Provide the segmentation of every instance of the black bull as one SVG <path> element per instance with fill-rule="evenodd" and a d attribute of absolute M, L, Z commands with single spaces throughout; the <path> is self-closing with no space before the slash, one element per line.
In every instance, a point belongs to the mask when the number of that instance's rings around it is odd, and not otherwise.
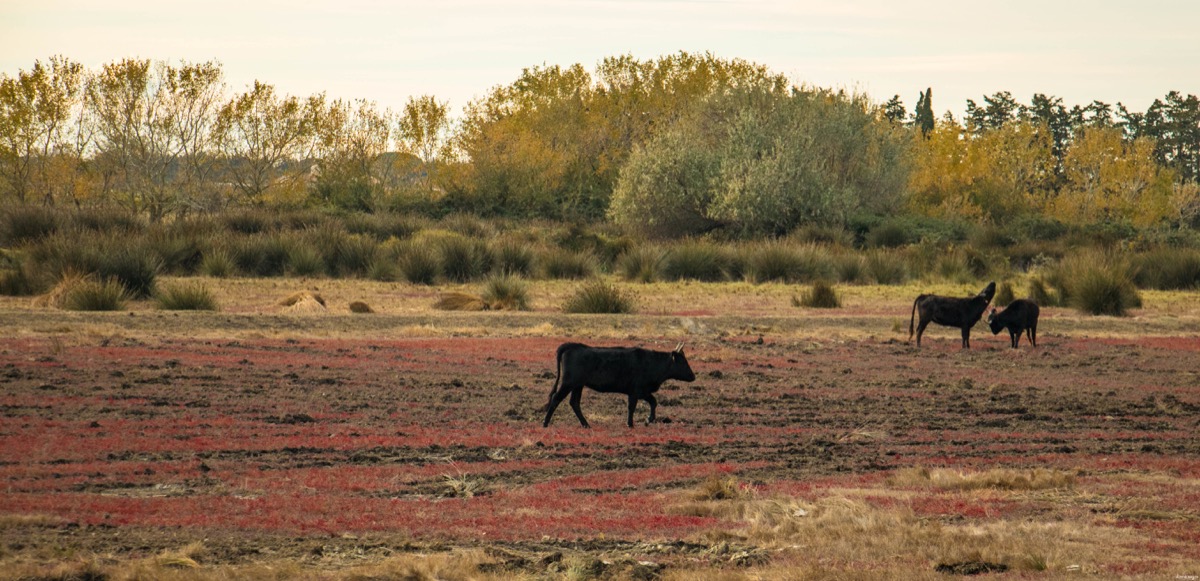
<path fill-rule="evenodd" d="M 603 393 L 620 393 L 628 396 L 628 409 L 627 426 L 633 427 L 633 416 L 638 400 L 645 400 L 651 406 L 647 423 L 655 422 L 657 402 L 654 394 L 666 380 L 673 379 L 688 382 L 694 381 L 695 376 L 680 345 L 670 353 L 639 348 L 605 347 L 591 347 L 578 343 L 563 343 L 556 351 L 557 372 L 555 382 L 550 395 L 543 427 L 548 426 L 557 407 L 569 394 L 571 407 L 583 427 L 590 427 L 579 406 L 584 386 Z"/>
<path fill-rule="evenodd" d="M 913 313 L 910 317 L 910 341 L 913 335 L 913 320 L 919 313 L 919 323 L 916 329 L 917 346 L 920 346 L 921 336 L 930 322 L 941 325 L 960 328 L 962 333 L 962 348 L 969 349 L 969 337 L 971 328 L 980 320 L 995 293 L 996 285 L 992 281 L 982 292 L 975 296 L 967 298 L 946 297 L 928 294 L 919 295 L 915 300 L 913 306 Z"/>

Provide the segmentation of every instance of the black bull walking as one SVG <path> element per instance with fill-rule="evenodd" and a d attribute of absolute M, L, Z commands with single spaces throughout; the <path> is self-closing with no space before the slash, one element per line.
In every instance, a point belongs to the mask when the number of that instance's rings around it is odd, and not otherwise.
<path fill-rule="evenodd" d="M 607 347 L 592 347 L 578 343 L 564 343 L 558 347 L 556 354 L 557 370 L 555 382 L 550 395 L 543 427 L 548 426 L 557 407 L 569 394 L 571 407 L 583 427 L 590 427 L 579 406 L 584 386 L 605 393 L 620 393 L 628 396 L 628 409 L 627 426 L 633 427 L 633 416 L 638 400 L 645 400 L 651 406 L 647 424 L 655 422 L 657 403 L 654 394 L 665 381 L 672 379 L 688 382 L 694 381 L 695 376 L 680 345 L 670 353 L 639 348 Z"/>

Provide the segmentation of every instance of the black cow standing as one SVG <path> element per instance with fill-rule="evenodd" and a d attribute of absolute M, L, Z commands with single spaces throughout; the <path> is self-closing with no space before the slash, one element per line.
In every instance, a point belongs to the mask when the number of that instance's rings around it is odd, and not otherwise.
<path fill-rule="evenodd" d="M 1018 299 L 1009 304 L 1003 311 L 997 313 L 995 308 L 991 309 L 987 318 L 988 323 L 993 334 L 997 334 L 1003 329 L 1008 328 L 1012 348 L 1017 349 L 1022 332 L 1026 333 L 1033 347 L 1036 347 L 1036 332 L 1040 308 L 1034 301 L 1023 299 Z"/>
<path fill-rule="evenodd" d="M 916 329 L 917 346 L 920 347 L 921 336 L 931 321 L 940 325 L 960 328 L 962 332 L 962 348 L 970 349 L 969 340 L 970 329 L 979 321 L 995 293 L 996 283 L 991 281 L 984 290 L 976 296 L 965 298 L 944 297 L 930 294 L 921 294 L 914 301 L 912 314 L 910 318 L 910 341 L 913 335 L 913 319 L 919 312 L 919 323 Z"/>
<path fill-rule="evenodd" d="M 557 406 L 569 395 L 571 407 L 583 427 L 590 427 L 579 406 L 584 386 L 605 393 L 622 393 L 628 396 L 628 426 L 633 427 L 633 416 L 638 400 L 645 400 L 651 406 L 647 424 L 655 421 L 657 403 L 654 394 L 666 380 L 673 379 L 688 382 L 694 381 L 695 376 L 683 352 L 682 343 L 669 353 L 638 348 L 592 347 L 578 343 L 564 343 L 558 347 L 556 354 L 557 370 L 555 382 L 550 395 L 543 427 L 548 426 Z"/>

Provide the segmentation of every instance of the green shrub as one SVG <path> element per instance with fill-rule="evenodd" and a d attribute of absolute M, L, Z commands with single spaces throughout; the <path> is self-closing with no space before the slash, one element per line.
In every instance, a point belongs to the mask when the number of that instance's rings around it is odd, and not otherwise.
<path fill-rule="evenodd" d="M 38 205 L 12 205 L 4 212 L 0 224 L 0 245 L 9 246 L 17 246 L 46 238 L 59 230 L 59 217 L 52 208 Z"/>
<path fill-rule="evenodd" d="M 841 300 L 833 286 L 825 280 L 817 280 L 812 285 L 810 289 L 804 292 L 798 302 L 799 306 L 803 306 L 811 308 L 839 308 L 841 305 Z"/>
<path fill-rule="evenodd" d="M 1139 287 L 1163 290 L 1179 290 L 1200 288 L 1200 251 L 1189 249 L 1167 248 L 1159 248 L 1135 256 L 1136 272 L 1135 281 Z"/>
<path fill-rule="evenodd" d="M 539 259 L 543 273 L 547 278 L 558 279 L 580 279 L 592 276 L 596 270 L 593 257 L 589 254 L 571 251 L 561 248 L 554 248 L 540 252 Z"/>
<path fill-rule="evenodd" d="M 78 311 L 114 311 L 122 309 L 129 297 L 127 289 L 117 280 L 113 278 L 97 278 L 93 276 L 87 276 L 82 278 L 68 290 L 64 294 L 62 298 L 62 307 L 67 310 Z"/>
<path fill-rule="evenodd" d="M 18 261 L 8 264 L 0 265 L 0 295 L 11 296 L 30 296 L 45 291 L 45 286 L 42 280 L 33 274 L 24 261 Z"/>
<path fill-rule="evenodd" d="M 660 267 L 665 258 L 665 254 L 659 249 L 652 247 L 640 247 L 624 253 L 616 262 L 616 270 L 626 281 L 648 283 L 658 279 Z"/>
<path fill-rule="evenodd" d="M 227 277 L 232 275 L 236 267 L 235 263 L 228 252 L 222 249 L 208 252 L 204 255 L 197 269 L 200 274 L 212 277 L 222 278 Z"/>
<path fill-rule="evenodd" d="M 524 311 L 529 310 L 529 299 L 527 286 L 521 279 L 510 276 L 492 276 L 485 284 L 481 297 L 490 310 L 517 310 Z"/>
<path fill-rule="evenodd" d="M 762 283 L 771 281 L 792 282 L 806 282 L 830 278 L 833 273 L 833 263 L 825 254 L 825 249 L 814 245 L 792 246 L 777 241 L 751 246 L 746 250 L 746 278 L 755 283 Z"/>
<path fill-rule="evenodd" d="M 633 299 L 626 293 L 616 286 L 599 279 L 595 279 L 580 286 L 572 296 L 568 298 L 564 306 L 564 312 L 583 314 L 619 314 L 630 313 L 634 311 Z"/>
<path fill-rule="evenodd" d="M 727 265 L 729 261 L 728 252 L 723 248 L 709 242 L 695 241 L 686 241 L 678 244 L 668 250 L 659 272 L 662 279 L 672 281 L 687 279 L 710 282 L 726 280 Z"/>
<path fill-rule="evenodd" d="M 870 230 L 866 237 L 866 242 L 869 246 L 879 248 L 895 248 L 909 244 L 914 240 L 908 225 L 898 221 L 889 220 L 881 223 Z"/>
<path fill-rule="evenodd" d="M 799 243 L 811 243 L 829 246 L 851 247 L 854 243 L 854 234 L 840 226 L 809 224 L 794 230 L 787 238 Z"/>
<path fill-rule="evenodd" d="M 864 260 L 864 264 L 867 277 L 877 284 L 889 285 L 902 284 L 909 278 L 908 268 L 901 255 L 896 252 L 883 250 L 873 250 L 868 252 Z"/>
<path fill-rule="evenodd" d="M 217 310 L 216 300 L 210 289 L 204 283 L 197 281 L 168 284 L 158 292 L 155 297 L 158 307 L 165 310 L 204 310 L 213 311 Z"/>

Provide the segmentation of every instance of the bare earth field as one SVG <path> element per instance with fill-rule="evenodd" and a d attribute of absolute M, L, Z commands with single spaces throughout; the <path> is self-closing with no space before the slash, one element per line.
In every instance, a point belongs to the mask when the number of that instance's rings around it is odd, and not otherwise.
<path fill-rule="evenodd" d="M 640 314 L 617 316 L 562 315 L 558 308 L 576 283 L 531 282 L 534 312 L 446 313 L 430 309 L 440 289 L 359 281 L 207 280 L 222 308 L 216 313 L 164 312 L 140 302 L 119 313 L 75 313 L 31 308 L 29 298 L 0 298 L 0 579 L 295 578 L 941 579 L 982 572 L 998 578 L 1196 580 L 1200 571 L 1200 293 L 1143 293 L 1145 307 L 1124 318 L 1084 316 L 1066 309 L 1044 308 L 1037 349 L 975 327 L 971 351 L 960 350 L 957 330 L 931 326 L 921 350 L 905 342 L 912 297 L 923 291 L 966 296 L 979 289 L 940 285 L 842 288 L 844 308 L 822 311 L 792 307 L 793 285 L 685 284 L 633 285 Z M 565 404 L 545 430 L 541 411 L 554 379 L 554 349 L 567 340 L 666 349 L 684 341 L 697 381 L 666 383 L 659 395 L 660 423 L 624 427 L 625 398 L 585 391 L 583 408 L 594 428 L 583 429 Z M 277 301 L 300 289 L 322 294 L 329 309 L 290 310 Z M 375 314 L 350 314 L 347 304 L 366 301 Z"/>

